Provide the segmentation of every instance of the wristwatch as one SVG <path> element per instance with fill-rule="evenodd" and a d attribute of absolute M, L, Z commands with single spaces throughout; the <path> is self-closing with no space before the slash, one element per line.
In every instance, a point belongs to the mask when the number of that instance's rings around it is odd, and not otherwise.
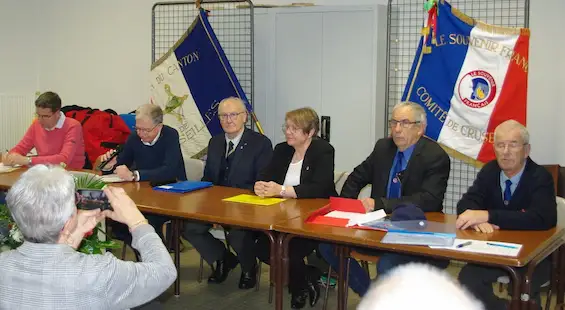
<path fill-rule="evenodd" d="M 32 158 L 28 156 L 27 159 L 27 163 L 28 165 L 32 165 Z"/>
<path fill-rule="evenodd" d="M 286 188 L 283 184 L 281 187 L 280 197 L 281 195 L 281 197 L 285 197 L 284 196 L 286 192 L 285 193 L 286 189 Z"/>

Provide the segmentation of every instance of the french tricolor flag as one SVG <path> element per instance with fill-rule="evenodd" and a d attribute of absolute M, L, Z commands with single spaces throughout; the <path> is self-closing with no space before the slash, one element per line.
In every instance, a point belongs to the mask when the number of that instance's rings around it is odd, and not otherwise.
<path fill-rule="evenodd" d="M 427 136 L 453 151 L 451 155 L 473 162 L 485 163 L 495 158 L 493 147 L 494 131 L 497 125 L 508 119 L 513 119 L 526 125 L 527 78 L 528 68 L 529 30 L 522 28 L 509 28 L 490 25 L 474 20 L 452 7 L 448 2 L 440 0 L 429 10 L 418 48 L 404 92 L 402 100 L 415 102 L 423 106 L 427 113 L 428 125 L 426 131 Z"/>

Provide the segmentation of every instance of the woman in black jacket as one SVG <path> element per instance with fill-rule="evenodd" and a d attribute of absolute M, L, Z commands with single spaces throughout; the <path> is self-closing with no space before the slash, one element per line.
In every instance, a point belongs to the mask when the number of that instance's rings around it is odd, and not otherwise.
<path fill-rule="evenodd" d="M 254 190 L 256 195 L 263 197 L 304 198 L 327 198 L 331 196 L 337 196 L 334 183 L 334 167 L 335 149 L 327 142 L 317 137 L 320 122 L 317 114 L 312 108 L 301 108 L 287 113 L 283 127 L 286 140 L 275 147 L 271 162 L 259 175 L 259 181 L 255 183 Z M 308 298 L 312 307 L 316 304 L 320 293 L 317 281 L 320 274 L 318 270 L 311 266 L 307 267 L 304 262 L 304 258 L 314 251 L 317 245 L 314 241 L 295 237 L 290 243 L 289 254 L 290 265 L 289 288 L 292 295 L 291 302 L 291 308 L 299 309 L 304 307 Z M 257 243 L 257 256 L 262 262 L 269 263 L 270 247 L 266 237 L 261 236 Z"/>

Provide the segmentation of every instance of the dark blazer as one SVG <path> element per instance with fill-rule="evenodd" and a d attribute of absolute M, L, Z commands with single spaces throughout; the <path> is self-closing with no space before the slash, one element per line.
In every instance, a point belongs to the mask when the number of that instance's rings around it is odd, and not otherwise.
<path fill-rule="evenodd" d="M 270 161 L 272 156 L 272 143 L 266 136 L 246 128 L 237 146 L 229 173 L 228 178 L 228 184 L 232 187 L 252 190 L 260 172 Z M 221 181 L 220 171 L 227 147 L 224 134 L 219 134 L 210 139 L 208 147 L 208 153 L 202 181 L 208 181 L 218 185 Z"/>
<path fill-rule="evenodd" d="M 463 196 L 457 206 L 457 213 L 460 214 L 469 209 L 476 210 L 488 210 L 489 216 L 489 223 L 496 225 L 503 229 L 528 230 L 545 230 L 556 226 L 557 216 L 556 197 L 553 178 L 546 169 L 528 158 L 523 173 L 508 205 L 504 206 L 500 181 L 501 169 L 496 160 L 487 163 L 479 172 L 473 184 Z"/>
<path fill-rule="evenodd" d="M 442 205 L 450 171 L 450 159 L 446 152 L 436 143 L 422 136 L 418 141 L 408 163 L 407 167 L 401 179 L 401 187 L 402 197 L 398 199 L 387 199 L 387 189 L 391 167 L 397 151 L 397 147 L 391 138 L 384 138 L 377 141 L 373 151 L 366 160 L 356 167 L 345 182 L 341 193 L 342 197 L 357 199 L 360 191 L 368 184 L 372 184 L 371 196 L 375 201 L 375 210 L 383 209 L 390 214 L 396 206 L 402 203 L 412 203 L 419 206 L 425 212 L 442 212 Z"/>
<path fill-rule="evenodd" d="M 334 181 L 334 169 L 335 151 L 332 145 L 320 138 L 314 137 L 304 156 L 300 178 L 300 184 L 293 187 L 298 198 L 327 198 L 331 196 L 337 196 Z M 266 181 L 273 181 L 279 184 L 283 184 L 289 166 L 295 151 L 293 147 L 288 145 L 285 141 L 275 146 L 273 157 L 269 165 L 260 173 L 259 180 Z"/>

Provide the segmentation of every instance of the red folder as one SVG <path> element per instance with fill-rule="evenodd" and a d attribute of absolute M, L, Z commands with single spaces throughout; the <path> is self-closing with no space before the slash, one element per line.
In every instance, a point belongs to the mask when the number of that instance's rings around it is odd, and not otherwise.
<path fill-rule="evenodd" d="M 361 201 L 357 199 L 353 199 L 337 197 L 330 197 L 330 203 L 327 205 L 315 211 L 306 219 L 306 223 L 327 225 L 330 226 L 346 227 L 349 221 L 348 219 L 334 218 L 324 216 L 333 211 L 338 211 L 358 213 L 367 213 Z"/>

